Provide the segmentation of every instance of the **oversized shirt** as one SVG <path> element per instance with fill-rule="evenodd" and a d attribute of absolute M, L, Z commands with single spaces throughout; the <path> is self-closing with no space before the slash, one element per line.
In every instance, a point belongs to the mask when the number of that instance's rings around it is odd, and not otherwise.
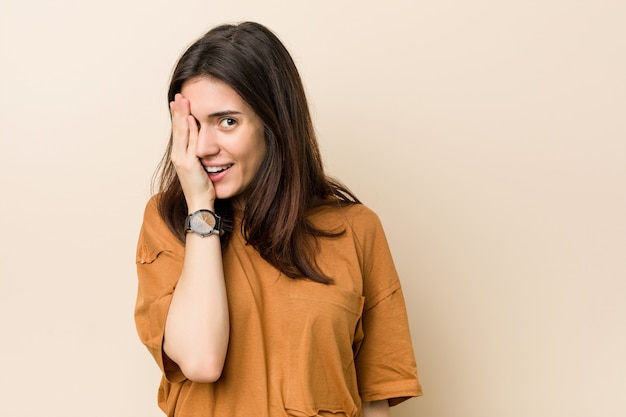
<path fill-rule="evenodd" d="M 253 247 L 247 244 L 237 227 L 222 255 L 231 326 L 228 350 L 221 377 L 215 383 L 198 383 L 188 380 L 177 365 L 163 351 L 164 328 L 171 299 L 181 273 L 185 248 L 162 221 L 154 198 L 147 204 L 137 249 L 138 291 L 135 319 L 139 336 L 154 358 L 163 373 L 158 395 L 159 406 L 169 417 L 360 417 L 363 402 L 388 399 L 391 406 L 411 397 L 421 395 L 402 290 L 381 224 L 375 213 L 359 203 L 345 207 L 325 206 L 313 210 L 309 218 L 316 227 L 331 231 L 345 230 L 340 237 L 320 238 L 316 260 L 323 273 L 332 278 L 333 284 L 327 285 L 304 279 L 289 278 L 263 259 Z"/>

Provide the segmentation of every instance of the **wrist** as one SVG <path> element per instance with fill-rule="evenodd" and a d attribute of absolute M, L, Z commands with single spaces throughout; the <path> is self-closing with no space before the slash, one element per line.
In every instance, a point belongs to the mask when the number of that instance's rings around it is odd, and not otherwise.
<path fill-rule="evenodd" d="M 214 212 L 215 210 L 215 205 L 214 201 L 210 200 L 200 200 L 194 201 L 196 200 L 192 201 L 187 201 L 188 214 L 190 214 L 196 211 L 203 209 L 210 210 Z"/>

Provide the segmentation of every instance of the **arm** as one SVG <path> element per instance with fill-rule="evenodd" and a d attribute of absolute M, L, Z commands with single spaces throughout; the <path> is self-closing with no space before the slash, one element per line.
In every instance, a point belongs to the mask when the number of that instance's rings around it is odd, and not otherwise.
<path fill-rule="evenodd" d="M 389 405 L 387 400 L 379 400 L 381 401 L 367 402 L 363 403 L 363 410 L 362 417 L 389 417 L 390 415 L 389 409 Z"/>
<path fill-rule="evenodd" d="M 184 261 L 180 278 L 173 294 L 166 321 L 163 349 L 168 356 L 177 363 L 186 377 L 194 382 L 214 382 L 220 377 L 227 352 L 229 333 L 229 322 L 228 305 L 225 286 L 219 237 L 215 234 L 204 238 L 190 232 L 186 240 Z M 178 94 L 175 101 L 171 103 L 173 142 L 171 157 L 183 189 L 190 213 L 199 209 L 214 210 L 215 192 L 211 183 L 195 153 L 198 136 L 198 129 L 189 111 L 189 101 Z"/>
<path fill-rule="evenodd" d="M 220 377 L 227 351 L 229 331 L 229 321 L 228 308 L 221 261 L 221 255 L 219 237 L 211 235 L 207 239 L 191 233 L 187 238 L 183 270 L 173 295 L 165 325 L 164 352 L 177 363 L 187 378 L 196 382 L 214 382 Z"/>

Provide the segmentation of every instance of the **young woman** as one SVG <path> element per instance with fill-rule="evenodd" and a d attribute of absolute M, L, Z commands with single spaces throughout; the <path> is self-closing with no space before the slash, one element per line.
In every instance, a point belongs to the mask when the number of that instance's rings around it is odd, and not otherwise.
<path fill-rule="evenodd" d="M 173 74 L 169 90 L 172 134 L 160 168 L 160 190 L 147 204 L 137 250 L 139 286 L 135 317 L 139 335 L 163 373 L 157 401 L 167 416 L 188 417 L 389 416 L 389 407 L 421 394 L 401 288 L 379 219 L 344 186 L 325 176 L 302 83 L 291 56 L 275 35 L 262 25 L 251 22 L 214 28 L 192 45 L 180 59 Z"/>

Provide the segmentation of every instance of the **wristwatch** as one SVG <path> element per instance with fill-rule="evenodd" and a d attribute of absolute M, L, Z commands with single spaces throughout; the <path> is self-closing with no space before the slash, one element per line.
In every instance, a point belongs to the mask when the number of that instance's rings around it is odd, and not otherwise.
<path fill-rule="evenodd" d="M 217 215 L 213 212 L 207 209 L 200 209 L 188 215 L 185 222 L 185 230 L 188 232 L 192 232 L 204 237 L 214 234 L 219 236 L 222 232 L 221 225 L 221 217 Z"/>

